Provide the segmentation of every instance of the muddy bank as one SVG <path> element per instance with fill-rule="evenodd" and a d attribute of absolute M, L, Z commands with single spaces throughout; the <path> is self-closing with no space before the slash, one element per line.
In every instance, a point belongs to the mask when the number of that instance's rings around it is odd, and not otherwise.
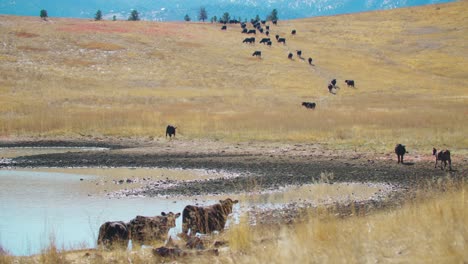
<path fill-rule="evenodd" d="M 197 169 L 217 171 L 221 174 L 228 173 L 236 177 L 223 177 L 208 179 L 171 180 L 168 185 L 167 180 L 151 181 L 132 189 L 125 183 L 125 189 L 113 192 L 110 196 L 145 196 L 149 197 L 160 196 L 206 196 L 211 195 L 234 196 L 251 192 L 275 190 L 285 186 L 297 186 L 319 182 L 336 183 L 353 182 L 370 184 L 375 183 L 383 183 L 393 186 L 393 190 L 385 195 L 365 200 L 340 203 L 332 202 L 325 205 L 330 213 L 342 216 L 357 214 L 363 215 L 376 210 L 398 207 L 408 200 L 414 197 L 417 190 L 431 182 L 441 182 L 448 177 L 455 181 L 467 181 L 468 158 L 455 155 L 453 161 L 454 171 L 444 171 L 434 168 L 434 161 L 431 155 L 414 153 L 405 157 L 406 164 L 397 164 L 393 150 L 386 153 L 369 153 L 345 150 L 332 150 L 323 145 L 312 144 L 252 143 L 253 142 L 232 144 L 214 141 L 151 140 L 125 141 L 117 140 L 97 142 L 89 141 L 36 141 L 0 143 L 0 146 L 20 147 L 25 146 L 55 146 L 104 147 L 109 150 L 60 153 L 18 157 L 7 163 L 0 162 L 0 167 L 34 168 L 43 167 L 67 168 L 72 167 L 147 167 Z M 320 212 L 323 205 L 317 205 L 306 200 L 299 202 L 292 202 L 276 209 L 253 207 L 247 209 L 252 223 L 274 224 L 294 222 L 311 212 Z"/>
<path fill-rule="evenodd" d="M 236 173 L 239 177 L 182 182 L 169 188 L 143 188 L 131 194 L 148 196 L 167 195 L 196 195 L 236 193 L 261 189 L 275 189 L 287 185 L 299 185 L 320 181 L 322 172 L 332 173 L 333 178 L 327 179 L 330 183 L 339 182 L 378 182 L 395 184 L 405 189 L 412 189 L 438 178 L 450 175 L 455 179 L 466 176 L 467 161 L 465 157 L 457 159 L 458 163 L 454 163 L 455 170 L 451 172 L 434 169 L 432 160 L 430 156 L 417 155 L 413 156 L 407 155 L 406 164 L 397 164 L 393 153 L 360 153 L 356 151 L 343 151 L 329 150 L 322 146 L 313 144 L 297 144 L 293 145 L 281 144 L 251 143 L 235 144 L 207 141 L 166 141 L 162 140 L 117 144 L 113 142 L 54 142 L 42 141 L 35 144 L 31 142 L 0 143 L 0 146 L 54 146 L 63 145 L 108 147 L 109 151 L 92 152 L 58 153 L 14 158 L 12 164 L 0 164 L 0 166 L 31 167 L 151 167 L 220 170 Z"/>

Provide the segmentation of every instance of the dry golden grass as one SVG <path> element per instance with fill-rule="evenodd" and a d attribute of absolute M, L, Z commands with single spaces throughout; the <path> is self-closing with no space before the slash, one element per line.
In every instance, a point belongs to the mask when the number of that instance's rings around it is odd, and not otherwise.
<path fill-rule="evenodd" d="M 251 45 L 243 44 L 239 26 L 228 26 L 228 31 L 221 31 L 219 25 L 204 23 L 175 23 L 112 21 L 92 21 L 72 19 L 51 19 L 47 22 L 34 17 L 0 16 L 0 62 L 0 134 L 6 136 L 102 136 L 163 136 L 166 124 L 176 124 L 181 138 L 204 138 L 237 141 L 253 140 L 326 142 L 334 146 L 357 146 L 367 149 L 388 149 L 398 142 L 411 145 L 412 149 L 426 149 L 433 146 L 447 147 L 459 153 L 468 147 L 468 91 L 468 55 L 467 0 L 448 4 L 328 17 L 283 21 L 271 29 L 272 36 L 278 34 L 287 38 L 287 46 L 275 44 L 270 48 L 260 44 Z M 287 52 L 301 49 L 305 59 L 313 57 L 315 67 L 300 59 L 287 60 Z M 340 88 L 334 96 L 325 87 L 333 77 L 338 79 Z M 313 111 L 301 107 L 301 101 L 315 101 L 318 107 Z M 356 89 L 345 87 L 344 79 L 355 79 Z M 262 50 L 262 59 L 251 57 L 253 50 Z M 292 28 L 299 33 L 295 36 L 289 35 Z"/>
<path fill-rule="evenodd" d="M 319 218 L 314 216 L 308 221 L 288 227 L 284 227 L 270 235 L 277 237 L 274 243 L 263 244 L 253 248 L 254 254 L 245 257 L 241 256 L 236 262 L 241 263 L 287 263 L 289 259 L 299 263 L 373 263 L 377 262 L 390 263 L 465 263 L 468 259 L 468 254 L 466 250 L 468 239 L 468 218 L 466 214 L 466 207 L 468 199 L 465 194 L 468 189 L 466 187 L 462 190 L 448 193 L 438 197 L 409 204 L 398 210 L 380 213 L 365 217 L 353 217 L 345 219 L 338 219 L 332 216 Z"/>

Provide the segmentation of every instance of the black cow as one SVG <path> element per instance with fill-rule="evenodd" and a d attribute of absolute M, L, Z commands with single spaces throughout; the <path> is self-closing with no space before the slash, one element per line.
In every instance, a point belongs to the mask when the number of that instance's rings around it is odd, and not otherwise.
<path fill-rule="evenodd" d="M 246 28 L 247 25 L 245 23 L 241 23 L 241 28 L 244 28 L 242 29 Z"/>
<path fill-rule="evenodd" d="M 253 51 L 255 52 L 251 55 L 254 56 L 261 57 L 261 51 Z"/>
<path fill-rule="evenodd" d="M 281 43 L 286 44 L 286 39 L 284 38 L 278 38 L 278 43 Z"/>
<path fill-rule="evenodd" d="M 277 41 L 279 39 L 279 35 L 277 35 L 275 37 Z"/>
<path fill-rule="evenodd" d="M 333 81 L 332 79 L 330 83 L 335 87 L 337 82 L 336 79 L 333 79 Z"/>
<path fill-rule="evenodd" d="M 355 83 L 354 80 L 345 80 L 345 84 L 346 83 L 348 87 L 353 87 L 354 88 L 355 87 Z"/>
<path fill-rule="evenodd" d="M 442 150 L 438 152 L 437 153 L 437 149 L 433 148 L 433 155 L 434 155 L 436 159 L 435 164 L 435 169 L 437 166 L 437 164 L 439 160 L 441 161 L 440 164 L 441 164 L 440 166 L 442 170 L 447 166 L 447 162 L 448 162 L 450 171 L 452 170 L 451 163 L 450 151 L 448 150 Z M 443 163 L 443 168 L 442 166 Z"/>
<path fill-rule="evenodd" d="M 313 59 L 309 57 L 308 60 L 308 62 L 311 66 L 312 64 Z"/>
<path fill-rule="evenodd" d="M 301 50 L 297 50 L 296 52 L 298 57 L 301 57 L 302 53 L 302 51 Z"/>
<path fill-rule="evenodd" d="M 225 25 L 224 24 L 221 28 L 221 30 L 227 30 L 227 26 Z"/>
<path fill-rule="evenodd" d="M 273 20 L 272 23 L 275 25 L 277 25 L 277 20 Z"/>
<path fill-rule="evenodd" d="M 268 30 L 265 32 L 266 36 L 269 36 L 269 31 Z"/>
<path fill-rule="evenodd" d="M 290 52 L 288 55 L 288 59 L 292 59 L 293 58 L 293 54 Z"/>
<path fill-rule="evenodd" d="M 255 43 L 255 38 L 253 37 L 249 37 L 251 38 L 245 38 L 243 41 L 243 43 L 247 43 L 252 44 L 250 43 Z"/>
<path fill-rule="evenodd" d="M 247 34 L 248 30 L 247 28 L 243 28 L 242 32 L 241 33 Z"/>
<path fill-rule="evenodd" d="M 266 30 L 270 30 L 270 26 L 266 26 Z"/>
<path fill-rule="evenodd" d="M 205 207 L 201 207 L 197 206 L 189 205 L 184 208 L 182 215 L 182 233 L 186 236 L 189 230 L 191 237 L 197 233 L 205 234 L 209 234 L 215 231 L 222 231 L 224 228 L 227 221 L 228 215 L 232 213 L 232 208 L 234 204 L 238 203 L 238 200 L 233 200 L 229 198 L 225 200 L 220 200 L 220 203 Z"/>
<path fill-rule="evenodd" d="M 330 83 L 329 85 L 328 83 L 328 89 L 330 93 L 334 93 L 333 92 L 332 90 L 334 86 Z"/>
<path fill-rule="evenodd" d="M 176 128 L 178 128 L 171 125 L 168 125 L 166 129 L 166 137 L 167 139 L 168 134 L 171 139 L 172 137 L 173 135 L 175 138 L 176 132 Z"/>
<path fill-rule="evenodd" d="M 408 153 L 406 150 L 405 146 L 401 144 L 397 144 L 395 147 L 395 152 L 397 156 L 398 160 L 397 164 L 398 163 L 402 162 L 401 163 L 403 164 L 404 163 L 403 159 L 405 154 Z"/>
<path fill-rule="evenodd" d="M 269 42 L 270 40 L 270 38 L 262 38 L 262 40 L 258 43 L 262 43 L 265 44 Z"/>
<path fill-rule="evenodd" d="M 270 46 L 271 48 L 272 43 L 273 42 L 269 41 L 267 42 L 267 46 Z"/>
<path fill-rule="evenodd" d="M 295 35 L 296 34 L 296 30 L 294 28 L 291 32 L 292 35 Z"/>
<path fill-rule="evenodd" d="M 254 29 L 250 29 L 252 30 L 248 30 L 247 34 L 256 34 L 256 30 Z"/>
<path fill-rule="evenodd" d="M 314 102 L 302 102 L 302 106 L 303 106 L 309 109 L 315 109 L 316 105 L 316 103 Z"/>
<path fill-rule="evenodd" d="M 127 224 L 121 221 L 115 221 L 113 222 L 104 222 L 99 229 L 98 239 L 97 244 L 105 247 L 109 249 L 113 249 L 114 247 L 127 248 L 128 243 L 130 239 L 130 232 Z"/>

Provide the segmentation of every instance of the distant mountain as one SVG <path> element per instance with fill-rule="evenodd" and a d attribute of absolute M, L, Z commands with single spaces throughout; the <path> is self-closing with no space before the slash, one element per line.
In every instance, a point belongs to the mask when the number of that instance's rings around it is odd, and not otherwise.
<path fill-rule="evenodd" d="M 119 19 L 128 19 L 130 12 L 134 9 L 138 11 L 142 20 L 150 20 L 169 21 L 182 20 L 187 13 L 193 20 L 198 20 L 198 12 L 201 6 L 206 8 L 209 18 L 214 16 L 221 17 L 223 13 L 227 12 L 234 18 L 243 20 L 253 18 L 258 14 L 262 20 L 274 9 L 278 9 L 278 18 L 283 19 L 289 19 L 348 13 L 422 5 L 448 2 L 452 0 L 134 0 L 130 1 L 112 0 L 66 0 L 62 1 L 52 0 L 1 0 L 0 5 L 0 14 L 38 16 L 41 9 L 47 10 L 49 17 L 60 17 L 93 18 L 97 10 L 101 10 L 105 19 L 111 19 L 114 15 Z"/>

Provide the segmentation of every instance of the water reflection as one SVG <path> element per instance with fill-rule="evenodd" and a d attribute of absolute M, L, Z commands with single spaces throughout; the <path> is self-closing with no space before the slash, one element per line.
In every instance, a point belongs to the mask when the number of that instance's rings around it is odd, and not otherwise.
<path fill-rule="evenodd" d="M 181 212 L 187 202 L 173 200 L 161 198 L 132 198 L 110 199 L 104 196 L 90 195 L 80 191 L 81 178 L 85 181 L 92 179 L 96 176 L 74 174 L 27 171 L 0 170 L 0 208 L 2 220 L 0 224 L 0 243 L 4 249 L 15 255 L 28 255 L 38 253 L 49 244 L 49 236 L 53 235 L 58 247 L 68 249 L 72 248 L 95 247 L 99 226 L 106 221 L 120 220 L 129 221 L 137 215 L 153 216 L 158 215 L 163 211 Z M 177 224 L 177 228 L 181 226 L 180 217 Z M 170 232 L 177 233 L 181 230 L 173 230 Z"/>

